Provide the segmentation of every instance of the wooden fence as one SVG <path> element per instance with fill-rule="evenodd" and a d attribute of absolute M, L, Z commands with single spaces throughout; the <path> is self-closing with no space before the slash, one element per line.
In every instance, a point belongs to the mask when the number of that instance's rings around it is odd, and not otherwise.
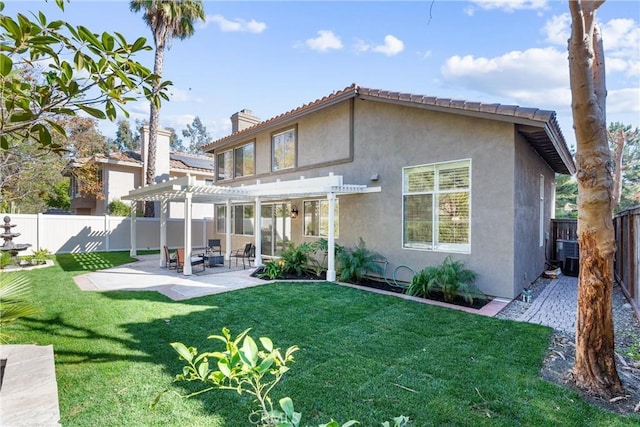
<path fill-rule="evenodd" d="M 636 207 L 619 213 L 614 216 L 614 226 L 616 238 L 616 248 L 615 273 L 616 279 L 632 304 L 636 312 L 636 316 L 640 319 L 640 270 L 638 266 L 640 263 L 640 238 L 637 233 L 640 233 L 640 207 Z"/>
<path fill-rule="evenodd" d="M 615 278 L 636 312 L 636 316 L 640 319 L 640 263 L 640 206 L 616 214 L 613 218 L 616 243 L 616 253 L 614 267 Z M 551 259 L 554 259 L 556 252 L 556 243 L 557 239 L 577 240 L 577 220 L 569 219 L 553 219 L 551 225 Z"/>

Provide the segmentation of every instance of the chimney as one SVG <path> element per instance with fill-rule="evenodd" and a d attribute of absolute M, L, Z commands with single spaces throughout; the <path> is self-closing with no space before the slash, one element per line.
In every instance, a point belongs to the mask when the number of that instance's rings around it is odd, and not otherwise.
<path fill-rule="evenodd" d="M 239 112 L 235 113 L 231 116 L 232 128 L 232 134 L 260 123 L 260 118 L 253 116 L 252 111 L 247 109 L 244 109 Z"/>
<path fill-rule="evenodd" d="M 158 183 L 165 181 L 169 179 L 170 159 L 170 132 L 163 129 L 158 129 L 157 140 L 155 166 L 155 182 Z M 149 127 L 145 125 L 140 129 L 141 141 L 141 155 L 143 163 L 143 171 L 142 182 L 144 185 L 146 178 L 146 173 L 148 161 Z"/>

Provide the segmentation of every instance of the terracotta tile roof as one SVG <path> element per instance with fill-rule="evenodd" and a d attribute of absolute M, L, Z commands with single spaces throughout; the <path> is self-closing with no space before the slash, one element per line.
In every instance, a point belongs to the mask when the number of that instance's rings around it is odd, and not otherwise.
<path fill-rule="evenodd" d="M 575 173 L 575 165 L 559 125 L 554 111 L 523 107 L 514 105 L 490 104 L 451 99 L 359 87 L 356 83 L 348 87 L 242 130 L 212 142 L 204 147 L 205 151 L 210 151 L 228 144 L 232 144 L 256 132 L 278 126 L 283 122 L 293 120 L 317 110 L 325 108 L 350 98 L 356 98 L 373 100 L 446 112 L 487 118 L 509 122 L 519 125 L 530 126 L 521 132 L 530 143 L 557 172 L 570 174 Z M 538 128 L 537 132 L 531 128 Z"/>

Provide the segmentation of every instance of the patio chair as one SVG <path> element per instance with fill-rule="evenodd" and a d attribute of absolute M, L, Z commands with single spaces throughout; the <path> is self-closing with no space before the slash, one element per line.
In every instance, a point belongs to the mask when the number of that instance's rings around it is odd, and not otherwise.
<path fill-rule="evenodd" d="M 177 272 L 182 272 L 184 268 L 185 258 L 184 249 L 178 248 L 180 249 L 176 249 L 176 262 L 177 260 L 176 266 Z M 192 256 L 190 262 L 191 266 L 193 266 L 201 264 L 204 272 L 205 268 L 205 261 L 203 256 Z"/>
<path fill-rule="evenodd" d="M 177 268 L 177 259 L 175 255 L 175 253 L 171 255 L 167 246 L 166 245 L 163 247 L 166 261 L 166 265 L 168 269 Z"/>
<path fill-rule="evenodd" d="M 208 242 L 207 252 L 212 253 L 212 254 L 217 252 L 219 254 L 217 255 L 222 255 L 221 244 L 221 243 L 220 239 L 209 239 Z"/>
<path fill-rule="evenodd" d="M 246 268 L 245 259 L 248 264 L 251 268 L 251 263 L 254 258 L 255 260 L 255 246 L 251 243 L 247 243 L 244 248 L 238 249 L 232 252 L 230 256 L 236 259 L 236 267 L 238 264 L 238 260 L 242 258 L 243 265 L 243 269 Z M 231 259 L 229 262 L 229 268 L 231 268 Z"/>

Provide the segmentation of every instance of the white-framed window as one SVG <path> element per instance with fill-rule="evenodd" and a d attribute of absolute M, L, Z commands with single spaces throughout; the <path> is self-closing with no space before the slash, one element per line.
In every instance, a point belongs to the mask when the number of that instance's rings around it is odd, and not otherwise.
<path fill-rule="evenodd" d="M 255 152 L 254 143 L 250 143 L 234 149 L 234 162 L 235 166 L 234 177 L 240 177 L 247 176 L 255 174 Z"/>
<path fill-rule="evenodd" d="M 307 236 L 328 237 L 329 225 L 329 200 L 312 200 L 304 202 L 304 235 Z M 334 216 L 334 238 L 339 238 L 339 200 L 336 198 Z"/>
<path fill-rule="evenodd" d="M 272 134 L 272 170 L 275 171 L 292 168 L 296 166 L 296 128 L 294 127 Z"/>
<path fill-rule="evenodd" d="M 254 204 L 242 204 L 240 205 L 232 205 L 231 212 L 231 233 L 238 235 L 254 235 L 254 223 L 255 219 L 254 214 Z M 216 231 L 221 234 L 226 233 L 226 205 L 216 205 Z"/>
<path fill-rule="evenodd" d="M 230 179 L 233 177 L 233 152 L 230 150 L 217 154 L 216 159 L 216 180 L 219 181 Z"/>
<path fill-rule="evenodd" d="M 409 249 L 430 250 L 434 251 L 466 253 L 470 253 L 471 160 L 462 160 L 452 162 L 422 165 L 403 168 L 403 247 Z"/>

